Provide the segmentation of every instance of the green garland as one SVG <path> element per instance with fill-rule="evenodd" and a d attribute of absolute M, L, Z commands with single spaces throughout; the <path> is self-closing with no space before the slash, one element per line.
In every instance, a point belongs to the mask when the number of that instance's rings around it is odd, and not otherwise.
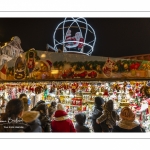
<path fill-rule="evenodd" d="M 57 62 L 53 62 L 55 63 L 53 64 L 55 68 L 65 67 L 63 66 L 66 64 L 70 64 L 72 68 L 74 68 L 75 71 L 88 70 L 95 70 L 100 73 L 102 73 L 102 69 L 105 63 L 104 61 L 90 61 L 80 62 L 82 61 L 75 62 L 71 62 L 59 61 L 55 61 Z M 142 61 L 134 60 L 117 60 L 119 61 L 115 61 L 115 64 L 113 69 L 112 70 L 112 71 L 117 73 L 117 72 L 119 73 L 124 72 L 128 72 L 132 70 L 133 69 L 139 69 L 141 65 Z"/>

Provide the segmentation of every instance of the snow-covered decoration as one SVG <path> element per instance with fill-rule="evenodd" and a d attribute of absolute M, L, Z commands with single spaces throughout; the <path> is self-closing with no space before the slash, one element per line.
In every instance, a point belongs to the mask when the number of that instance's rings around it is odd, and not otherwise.
<path fill-rule="evenodd" d="M 14 58 L 20 56 L 20 54 L 24 52 L 21 46 L 21 41 L 19 37 L 17 36 L 13 36 L 15 37 L 12 37 L 10 42 L 6 43 L 5 44 L 4 46 L 0 47 L 0 65 L 2 65 Z"/>
<path fill-rule="evenodd" d="M 95 45 L 96 39 L 95 31 L 94 30 L 87 22 L 85 18 L 65 18 L 56 28 L 53 35 L 54 46 L 53 51 L 54 49 L 57 53 L 59 51 L 60 47 L 63 47 L 63 52 L 67 52 L 82 53 L 87 55 L 91 55 L 93 51 Z M 61 34 L 61 38 L 60 36 Z"/>

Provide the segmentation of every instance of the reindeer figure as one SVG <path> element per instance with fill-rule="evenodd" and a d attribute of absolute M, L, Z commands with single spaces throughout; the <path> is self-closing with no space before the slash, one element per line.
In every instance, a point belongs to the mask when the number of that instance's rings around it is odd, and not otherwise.
<path fill-rule="evenodd" d="M 103 67 L 102 70 L 105 75 L 105 76 L 110 77 L 111 77 L 112 71 L 113 68 L 115 64 L 114 65 L 114 61 L 113 61 L 108 58 Z"/>

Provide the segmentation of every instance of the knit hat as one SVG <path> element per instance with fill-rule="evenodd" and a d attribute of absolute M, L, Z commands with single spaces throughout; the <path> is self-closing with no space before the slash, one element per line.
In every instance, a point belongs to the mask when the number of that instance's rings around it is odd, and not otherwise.
<path fill-rule="evenodd" d="M 24 122 L 29 123 L 30 123 L 37 119 L 39 116 L 40 115 L 38 111 L 25 111 L 23 114 L 22 118 Z"/>
<path fill-rule="evenodd" d="M 83 113 L 79 113 L 75 115 L 76 122 L 80 125 L 83 125 L 85 123 L 86 119 L 86 115 Z"/>
<path fill-rule="evenodd" d="M 57 110 L 63 110 L 64 111 L 65 110 L 64 106 L 60 103 L 58 103 L 57 106 Z"/>
<path fill-rule="evenodd" d="M 104 99 L 100 97 L 95 97 L 95 105 L 96 105 L 100 106 L 104 104 Z"/>
<path fill-rule="evenodd" d="M 125 107 L 121 110 L 120 117 L 123 119 L 121 120 L 134 121 L 135 119 L 135 115 L 129 107 Z"/>

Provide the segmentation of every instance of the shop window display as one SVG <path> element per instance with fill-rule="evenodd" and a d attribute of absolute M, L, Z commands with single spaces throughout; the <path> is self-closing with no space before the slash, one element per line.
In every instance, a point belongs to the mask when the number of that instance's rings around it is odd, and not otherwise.
<path fill-rule="evenodd" d="M 13 98 L 17 98 L 21 93 L 26 93 L 29 99 L 31 100 L 30 109 L 34 107 L 37 102 L 43 99 L 49 107 L 52 101 L 58 101 L 58 98 L 62 104 L 64 104 L 66 110 L 71 120 L 75 123 L 75 116 L 78 112 L 82 112 L 86 114 L 86 124 L 92 132 L 92 127 L 90 118 L 94 104 L 94 99 L 97 95 L 101 97 L 107 102 L 110 98 L 114 103 L 114 108 L 119 115 L 121 110 L 121 109 L 126 106 L 131 108 L 135 114 L 137 119 L 141 124 L 144 129 L 149 133 L 150 127 L 150 116 L 149 114 L 150 108 L 149 89 L 149 82 L 145 81 L 125 81 L 121 82 L 117 81 L 110 81 L 112 82 L 104 81 L 101 82 L 97 81 L 87 81 L 89 82 L 81 81 L 82 82 L 76 81 L 65 81 L 59 82 L 61 81 L 49 82 L 33 83 L 6 83 L 0 86 L 0 91 L 3 95 L 5 99 L 9 100 Z M 1 99 L 1 105 L 3 102 Z"/>

